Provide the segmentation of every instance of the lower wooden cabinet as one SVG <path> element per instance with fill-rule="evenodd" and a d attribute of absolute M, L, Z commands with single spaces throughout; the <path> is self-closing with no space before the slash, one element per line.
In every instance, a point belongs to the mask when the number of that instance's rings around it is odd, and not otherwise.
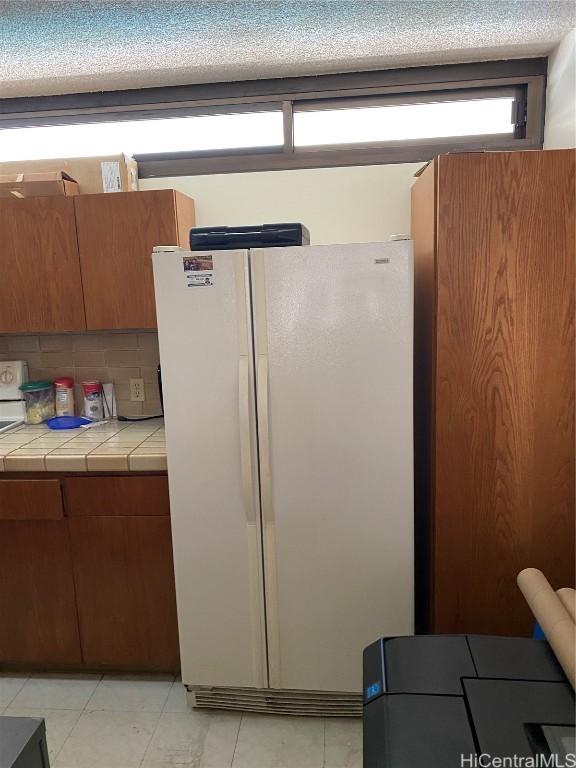
<path fill-rule="evenodd" d="M 148 669 L 174 671 L 179 668 L 179 653 L 170 526 L 170 518 L 165 516 L 99 516 L 95 517 L 72 517 L 68 519 L 71 541 L 83 658 L 86 665 L 98 667 Z"/>
<path fill-rule="evenodd" d="M 81 662 L 81 653 L 68 529 L 64 514 L 60 482 L 54 479 L 24 480 L 0 480 L 0 662 L 18 664 L 76 665 Z"/>
<path fill-rule="evenodd" d="M 0 520 L 0 663 L 65 666 L 76 666 L 82 662 L 67 520 Z"/>
<path fill-rule="evenodd" d="M 0 478 L 0 664 L 140 671 L 179 671 L 179 649 L 167 482 L 163 475 L 49 477 L 36 479 Z"/>

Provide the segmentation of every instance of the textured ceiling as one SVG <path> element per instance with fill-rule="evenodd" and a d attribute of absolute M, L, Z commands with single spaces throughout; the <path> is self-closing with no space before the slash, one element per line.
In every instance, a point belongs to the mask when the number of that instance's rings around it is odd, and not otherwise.
<path fill-rule="evenodd" d="M 49 94 L 321 73 L 547 54 L 576 21 L 574 0 L 336 0 L 256 2 L 159 0 L 0 0 L 0 97 Z"/>

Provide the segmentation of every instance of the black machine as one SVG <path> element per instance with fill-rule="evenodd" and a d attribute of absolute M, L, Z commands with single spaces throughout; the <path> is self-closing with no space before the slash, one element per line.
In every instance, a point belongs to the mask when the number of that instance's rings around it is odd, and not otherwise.
<path fill-rule="evenodd" d="M 515 756 L 529 758 L 558 756 L 556 763 L 550 762 L 542 765 L 570 765 L 568 756 L 575 752 L 575 716 L 574 693 L 546 641 L 533 639 L 466 635 L 459 636 L 422 635 L 407 637 L 381 638 L 363 651 L 363 718 L 364 768 L 472 768 L 491 763 L 479 762 L 479 755 L 511 759 Z"/>
<path fill-rule="evenodd" d="M 45 721 L 41 718 L 0 716 L 0 768 L 49 768 L 49 759 L 46 737 Z"/>
<path fill-rule="evenodd" d="M 302 223 L 281 223 L 250 226 L 232 227 L 219 226 L 215 227 L 198 227 L 190 229 L 190 250 L 195 251 L 280 247 L 310 245 L 310 235 L 308 230 Z"/>

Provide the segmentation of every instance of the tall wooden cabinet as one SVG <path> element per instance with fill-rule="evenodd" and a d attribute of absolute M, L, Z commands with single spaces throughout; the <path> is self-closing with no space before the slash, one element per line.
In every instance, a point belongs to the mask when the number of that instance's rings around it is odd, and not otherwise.
<path fill-rule="evenodd" d="M 419 604 L 429 606 L 428 623 L 421 621 L 420 629 L 446 633 L 459 632 L 528 635 L 533 621 L 515 581 L 518 572 L 528 566 L 542 569 L 555 587 L 574 585 L 575 451 L 575 151 L 547 151 L 445 155 L 432 162 L 414 184 L 412 195 L 412 232 L 415 250 L 415 379 L 416 515 Z"/>

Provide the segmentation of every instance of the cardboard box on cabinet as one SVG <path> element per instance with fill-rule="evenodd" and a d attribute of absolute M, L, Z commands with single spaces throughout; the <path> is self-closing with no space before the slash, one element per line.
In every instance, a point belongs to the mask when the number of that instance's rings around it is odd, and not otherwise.
<path fill-rule="evenodd" d="M 81 158 L 54 159 L 23 161 L 13 161 L 0 163 L 0 175 L 29 174 L 62 172 L 77 182 L 80 194 L 93 193 L 138 191 L 138 166 L 134 159 L 124 154 L 116 155 Z"/>
<path fill-rule="evenodd" d="M 22 173 L 0 174 L 0 198 L 25 198 L 43 196 L 74 196 L 79 194 L 79 187 L 75 180 L 62 171 L 34 173 Z"/>

